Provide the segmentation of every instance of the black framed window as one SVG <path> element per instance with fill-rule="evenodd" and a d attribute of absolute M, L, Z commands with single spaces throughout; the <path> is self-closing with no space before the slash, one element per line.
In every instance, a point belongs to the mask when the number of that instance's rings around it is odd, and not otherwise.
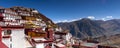
<path fill-rule="evenodd" d="M 4 13 L 4 10 L 2 9 L 0 9 L 0 13 Z"/>
<path fill-rule="evenodd" d="M 11 30 L 4 30 L 4 35 L 11 35 L 12 31 L 11 33 Z"/>

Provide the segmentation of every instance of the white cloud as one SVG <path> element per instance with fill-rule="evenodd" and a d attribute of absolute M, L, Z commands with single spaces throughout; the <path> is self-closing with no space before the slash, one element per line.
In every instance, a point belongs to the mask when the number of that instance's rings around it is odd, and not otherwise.
<path fill-rule="evenodd" d="M 93 16 L 88 16 L 87 18 L 91 19 L 95 19 L 95 17 Z"/>
<path fill-rule="evenodd" d="M 61 22 L 68 22 L 68 20 L 64 20 Z"/>
<path fill-rule="evenodd" d="M 74 20 L 70 20 L 72 21 L 76 21 L 78 19 L 72 19 Z"/>
<path fill-rule="evenodd" d="M 106 16 L 106 18 L 110 19 L 114 19 L 113 18 L 112 16 Z"/>
<path fill-rule="evenodd" d="M 87 18 L 96 20 L 100 20 L 99 19 L 105 21 L 107 20 L 114 19 L 113 16 L 105 16 L 105 17 L 100 19 L 101 18 L 98 19 L 94 17 L 95 16 L 88 16 Z M 81 18 L 77 18 L 77 19 L 65 20 L 54 21 L 56 22 L 54 23 L 66 22 L 71 22 L 83 19 Z"/>
<path fill-rule="evenodd" d="M 104 21 L 106 21 L 106 19 L 104 18 L 101 19 Z"/>
<path fill-rule="evenodd" d="M 55 23 L 65 22 L 69 22 L 76 21 L 81 19 L 83 18 L 79 18 L 77 19 L 67 20 L 63 20 L 55 21 Z"/>
<path fill-rule="evenodd" d="M 107 16 L 101 19 L 104 21 L 108 20 L 113 19 L 113 16 Z"/>
<path fill-rule="evenodd" d="M 80 20 L 81 18 L 77 19 L 74 19 L 70 20 L 70 22 Z"/>
<path fill-rule="evenodd" d="M 60 21 L 55 21 L 55 23 L 65 22 L 69 22 L 69 20 L 58 20 Z"/>

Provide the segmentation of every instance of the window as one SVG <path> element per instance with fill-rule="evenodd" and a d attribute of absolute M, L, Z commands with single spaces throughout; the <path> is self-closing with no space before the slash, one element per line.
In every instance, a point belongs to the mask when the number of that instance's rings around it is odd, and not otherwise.
<path fill-rule="evenodd" d="M 1 9 L 0 12 L 3 13 L 5 11 Z"/>
<path fill-rule="evenodd" d="M 6 38 L 11 38 L 11 30 L 4 30 L 2 34 L 3 36 L 1 37 Z"/>
<path fill-rule="evenodd" d="M 9 15 L 10 14 L 6 14 L 4 15 L 8 17 Z"/>
<path fill-rule="evenodd" d="M 4 30 L 4 35 L 11 35 L 11 30 Z"/>

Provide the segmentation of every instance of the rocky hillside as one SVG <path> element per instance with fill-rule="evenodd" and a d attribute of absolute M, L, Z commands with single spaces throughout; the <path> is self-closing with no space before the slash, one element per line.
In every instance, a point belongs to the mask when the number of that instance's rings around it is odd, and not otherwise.
<path fill-rule="evenodd" d="M 104 36 L 109 36 L 117 34 L 120 34 L 120 19 L 115 19 L 106 21 L 98 20 L 92 20 L 85 18 L 82 19 L 77 21 L 72 22 L 60 23 L 57 24 L 60 26 L 64 29 L 69 29 L 73 36 L 75 36 L 81 38 L 85 38 L 92 37 L 92 38 Z"/>
<path fill-rule="evenodd" d="M 36 9 L 23 7 L 19 6 L 13 6 L 15 7 L 11 7 L 10 9 L 16 12 L 18 12 L 19 15 L 22 11 L 22 13 L 30 14 L 30 16 L 35 16 L 33 17 L 39 18 L 46 22 L 47 23 L 49 21 L 51 21 L 52 24 L 54 24 L 51 19 L 47 18 L 46 16 L 42 14 L 38 11 Z M 35 12 L 37 13 L 32 13 Z"/>

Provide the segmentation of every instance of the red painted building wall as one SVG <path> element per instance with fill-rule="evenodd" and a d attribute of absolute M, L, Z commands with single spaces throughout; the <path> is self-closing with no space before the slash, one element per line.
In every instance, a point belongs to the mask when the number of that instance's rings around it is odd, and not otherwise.
<path fill-rule="evenodd" d="M 0 14 L 0 21 L 2 21 L 3 20 L 3 16 L 1 12 Z"/>
<path fill-rule="evenodd" d="M 0 26 L 0 48 L 9 48 L 3 43 L 2 42 L 2 28 Z"/>
<path fill-rule="evenodd" d="M 53 36 L 53 32 L 52 28 L 49 28 L 47 32 L 47 35 L 49 39 L 53 41 L 54 37 Z"/>
<path fill-rule="evenodd" d="M 2 28 L 0 26 L 0 42 L 2 42 Z"/>

